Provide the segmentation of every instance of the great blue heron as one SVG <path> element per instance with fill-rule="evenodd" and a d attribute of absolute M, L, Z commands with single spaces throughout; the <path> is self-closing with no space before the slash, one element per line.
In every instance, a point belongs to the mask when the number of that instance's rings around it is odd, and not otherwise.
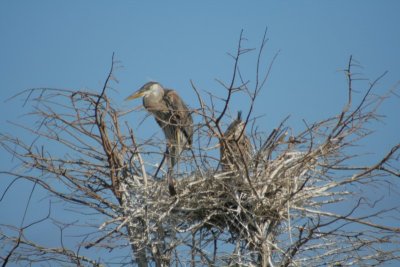
<path fill-rule="evenodd" d="M 139 90 L 126 98 L 126 100 L 131 100 L 136 98 L 143 97 L 143 104 L 147 111 L 153 114 L 157 123 L 162 129 L 167 140 L 167 152 L 169 161 L 168 174 L 167 174 L 170 193 L 172 195 L 176 194 L 173 177 L 172 176 L 173 169 L 181 153 L 185 149 L 190 149 L 192 144 L 193 130 L 193 120 L 190 112 L 188 108 L 176 91 L 169 89 L 164 89 L 161 84 L 154 82 L 148 82 L 142 86 Z"/>
<path fill-rule="evenodd" d="M 238 167 L 242 167 L 250 163 L 252 151 L 252 146 L 250 140 L 245 133 L 245 124 L 241 118 L 241 111 L 239 111 L 236 118 L 229 126 L 223 136 L 223 140 L 220 140 L 220 164 L 223 171 L 228 171 L 236 169 L 235 161 Z"/>

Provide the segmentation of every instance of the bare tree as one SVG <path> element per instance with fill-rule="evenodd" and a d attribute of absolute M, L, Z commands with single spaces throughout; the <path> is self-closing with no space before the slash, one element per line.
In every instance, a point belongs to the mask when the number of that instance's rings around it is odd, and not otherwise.
<path fill-rule="evenodd" d="M 367 127 L 371 121 L 380 119 L 376 110 L 391 93 L 383 96 L 374 95 L 373 90 L 383 75 L 370 84 L 359 102 L 353 100 L 353 70 L 355 63 L 351 57 L 344 72 L 347 77 L 347 102 L 337 115 L 311 124 L 305 122 L 304 132 L 293 134 L 285 120 L 268 134 L 257 132 L 252 113 L 255 101 L 268 78 L 273 61 L 265 68 L 261 62 L 267 40 L 265 34 L 258 49 L 243 48 L 244 39 L 241 32 L 236 53 L 232 55 L 234 66 L 230 82 L 217 81 L 227 94 L 223 98 L 201 90 L 192 82 L 193 91 L 197 96 L 199 108 L 192 110 L 199 122 L 196 126 L 196 138 L 192 150 L 181 156 L 180 172 L 176 178 L 176 196 L 170 196 L 165 177 L 154 177 L 165 146 L 154 138 L 139 141 L 125 117 L 128 112 L 117 109 L 108 94 L 114 80 L 115 62 L 113 55 L 111 68 L 100 92 L 43 88 L 27 90 L 20 94 L 32 108 L 29 114 L 37 122 L 32 125 L 18 125 L 33 136 L 33 141 L 27 142 L 14 135 L 1 134 L 1 147 L 19 162 L 19 168 L 0 172 L 11 181 L 1 194 L 2 200 L 19 179 L 33 183 L 32 192 L 38 188 L 46 192 L 53 203 L 61 203 L 65 209 L 71 210 L 84 219 L 78 222 L 59 222 L 52 214 L 55 208 L 50 205 L 47 216 L 32 222 L 15 225 L 0 225 L 0 256 L 4 267 L 9 263 L 29 264 L 38 262 L 65 265 L 92 266 L 112 265 L 165 266 L 310 266 L 378 265 L 400 259 L 399 237 L 400 228 L 385 224 L 384 217 L 399 220 L 399 208 L 381 208 L 364 192 L 369 188 L 386 186 L 395 190 L 400 172 L 398 163 L 400 143 L 372 164 L 355 165 L 355 159 L 360 156 L 353 148 L 360 140 L 368 139 L 371 132 Z M 246 94 L 251 103 L 243 121 L 251 133 L 254 152 L 250 161 L 224 137 L 231 99 L 234 94 Z M 50 223 L 59 227 L 59 246 L 49 247 L 38 243 L 25 235 L 34 225 Z M 256 53 L 255 78 L 251 84 L 240 70 L 241 58 L 249 53 Z M 227 171 L 219 169 L 218 147 L 219 143 L 237 158 L 238 165 Z M 66 244 L 66 231 L 72 230 L 80 233 L 72 244 Z"/>

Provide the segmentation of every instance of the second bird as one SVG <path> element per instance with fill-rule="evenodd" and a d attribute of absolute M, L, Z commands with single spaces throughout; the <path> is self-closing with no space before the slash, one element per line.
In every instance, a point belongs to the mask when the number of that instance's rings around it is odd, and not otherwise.
<path fill-rule="evenodd" d="M 236 119 L 229 126 L 223 136 L 223 140 L 220 140 L 220 164 L 223 172 L 235 170 L 238 168 L 236 167 L 242 168 L 246 165 L 248 169 L 251 160 L 252 148 L 250 139 L 246 136 L 245 131 L 245 124 L 241 118 L 241 111 L 239 111 Z"/>

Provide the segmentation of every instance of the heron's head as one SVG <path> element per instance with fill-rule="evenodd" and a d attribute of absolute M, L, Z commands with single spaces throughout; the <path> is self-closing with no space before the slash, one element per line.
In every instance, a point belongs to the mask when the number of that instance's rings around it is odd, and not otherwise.
<path fill-rule="evenodd" d="M 145 97 L 149 95 L 154 95 L 158 96 L 158 95 L 162 96 L 163 94 L 163 89 L 161 85 L 159 83 L 155 82 L 149 82 L 145 84 L 141 87 L 141 88 L 126 98 L 125 100 L 132 100 L 141 97 Z"/>
<path fill-rule="evenodd" d="M 242 138 L 244 133 L 243 132 L 245 127 L 245 123 L 242 121 L 236 121 L 236 126 L 233 132 L 232 137 L 237 140 Z"/>
<path fill-rule="evenodd" d="M 245 122 L 243 122 L 241 117 L 242 113 L 240 110 L 237 115 L 237 116 L 236 120 L 232 122 L 228 128 L 225 133 L 225 137 L 229 139 L 239 139 L 242 135 L 243 137 L 243 130 L 245 126 Z"/>

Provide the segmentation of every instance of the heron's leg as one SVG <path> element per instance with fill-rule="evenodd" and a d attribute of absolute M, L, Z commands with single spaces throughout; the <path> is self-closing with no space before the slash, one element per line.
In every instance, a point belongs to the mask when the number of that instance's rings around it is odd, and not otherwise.
<path fill-rule="evenodd" d="M 175 184 L 175 180 L 173 176 L 174 171 L 173 170 L 175 163 L 175 155 L 176 157 L 175 149 L 172 145 L 170 148 L 171 150 L 169 154 L 168 152 L 168 163 L 169 163 L 167 175 L 167 179 L 169 191 L 171 196 L 172 196 L 176 195 Z"/>
<path fill-rule="evenodd" d="M 179 130 L 178 129 L 175 133 L 175 137 L 176 143 L 173 144 L 173 151 L 172 155 L 173 159 L 172 164 L 172 168 L 174 168 L 176 164 L 176 168 L 178 174 L 179 172 L 179 162 L 182 150 L 181 138 L 182 132 Z"/>
<path fill-rule="evenodd" d="M 167 146 L 162 159 L 156 171 L 156 172 L 153 177 L 156 178 L 166 158 L 169 154 L 169 150 L 168 146 Z"/>
<path fill-rule="evenodd" d="M 171 150 L 170 148 L 171 152 L 170 150 L 171 153 L 169 153 L 169 157 L 170 161 L 169 160 L 170 165 L 171 166 L 169 166 L 173 173 L 174 166 L 176 165 L 177 154 L 176 156 L 176 149 L 175 145 L 171 145 Z"/>
<path fill-rule="evenodd" d="M 175 183 L 175 179 L 173 178 L 172 173 L 168 173 L 168 178 L 167 176 L 168 182 L 168 187 L 170 195 L 172 196 L 176 195 Z"/>

